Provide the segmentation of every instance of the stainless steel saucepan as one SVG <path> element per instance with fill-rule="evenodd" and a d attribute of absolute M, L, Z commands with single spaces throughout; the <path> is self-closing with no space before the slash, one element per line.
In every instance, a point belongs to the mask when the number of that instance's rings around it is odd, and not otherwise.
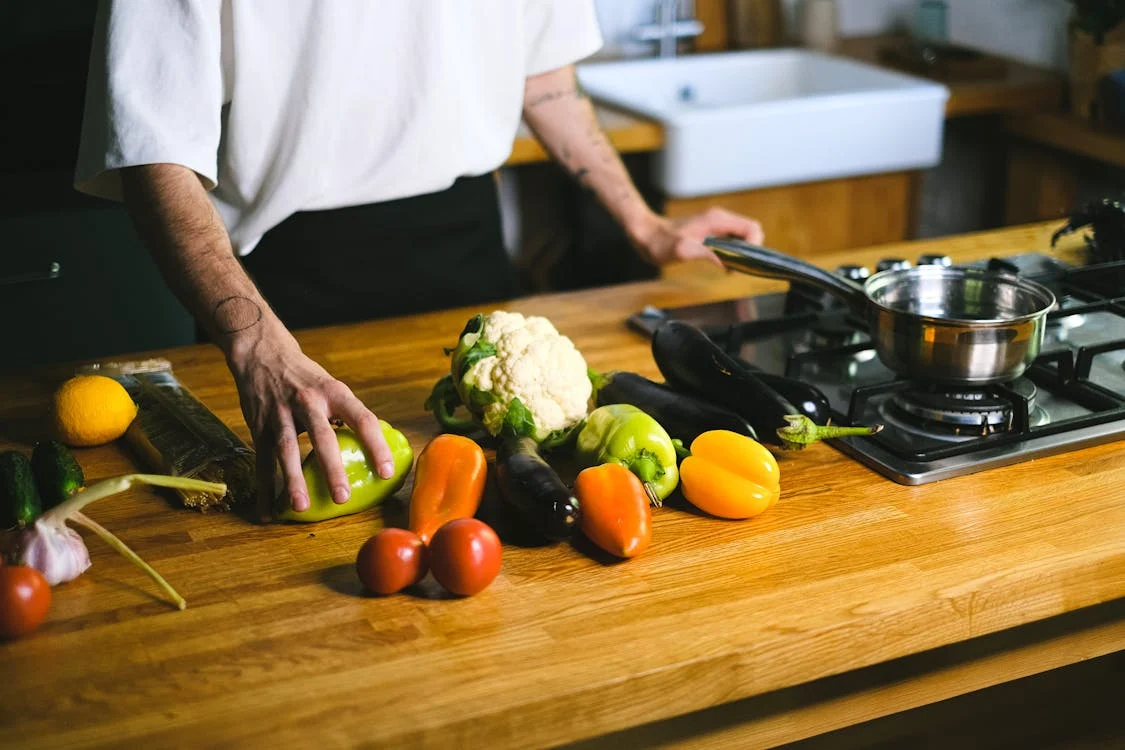
<path fill-rule="evenodd" d="M 811 284 L 843 300 L 867 319 L 873 344 L 881 361 L 894 372 L 922 381 L 952 385 L 980 385 L 1010 381 L 1020 376 L 1040 353 L 1047 314 L 1057 304 L 1051 291 L 1040 284 L 1008 273 L 937 266 L 922 266 L 876 273 L 860 285 L 811 264 L 779 252 L 730 239 L 708 238 L 705 242 L 728 268 L 756 275 Z"/>

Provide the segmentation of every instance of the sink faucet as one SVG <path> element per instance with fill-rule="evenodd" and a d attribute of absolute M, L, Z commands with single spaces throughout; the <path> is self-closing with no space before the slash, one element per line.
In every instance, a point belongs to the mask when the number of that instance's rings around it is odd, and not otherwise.
<path fill-rule="evenodd" d="M 680 0 L 656 0 L 656 20 L 654 24 L 641 25 L 635 29 L 635 37 L 642 41 L 658 42 L 659 57 L 673 57 L 676 53 L 678 39 L 695 37 L 703 32 L 703 24 L 698 20 L 691 17 L 694 15 L 693 0 L 687 0 L 683 3 L 686 7 L 684 20 L 680 18 Z"/>

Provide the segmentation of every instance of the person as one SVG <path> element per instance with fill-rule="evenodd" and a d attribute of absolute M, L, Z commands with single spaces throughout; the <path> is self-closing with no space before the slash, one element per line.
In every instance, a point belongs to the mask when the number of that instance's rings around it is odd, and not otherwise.
<path fill-rule="evenodd" d="M 307 429 L 336 502 L 346 502 L 350 492 L 332 426 L 342 421 L 354 429 L 383 477 L 394 468 L 375 414 L 345 385 L 303 353 L 290 329 L 506 299 L 517 293 L 513 268 L 502 244 L 494 171 L 507 159 L 521 116 L 557 162 L 597 197 L 624 230 L 641 257 L 656 265 L 714 256 L 700 243 L 709 234 L 728 234 L 760 243 L 762 230 L 754 220 L 717 210 L 674 222 L 653 212 L 641 197 L 576 82 L 574 63 L 601 48 L 593 0 L 288 0 L 102 0 L 97 13 L 75 185 L 80 191 L 122 201 L 167 282 L 226 357 L 258 457 L 259 509 L 266 520 L 278 461 L 292 508 L 308 508 L 297 435 Z"/>

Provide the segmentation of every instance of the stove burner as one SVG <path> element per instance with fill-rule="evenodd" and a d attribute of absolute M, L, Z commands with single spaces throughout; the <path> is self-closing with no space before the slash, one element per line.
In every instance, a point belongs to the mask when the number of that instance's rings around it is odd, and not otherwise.
<path fill-rule="evenodd" d="M 973 389 L 953 389 L 941 386 L 920 386 L 893 394 L 885 403 L 881 410 L 887 419 L 919 434 L 941 437 L 957 436 L 978 437 L 1012 430 L 1015 404 L 1011 398 L 999 390 L 987 388 Z M 1031 425 L 1043 424 L 1047 415 L 1035 407 L 1037 388 L 1033 382 L 1025 378 L 1011 383 L 1009 388 L 1026 401 Z"/>

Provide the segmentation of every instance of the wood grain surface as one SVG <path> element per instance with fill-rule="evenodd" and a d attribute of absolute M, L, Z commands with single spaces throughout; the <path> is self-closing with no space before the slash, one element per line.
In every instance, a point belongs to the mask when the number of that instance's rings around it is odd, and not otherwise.
<path fill-rule="evenodd" d="M 920 196 L 920 170 L 840 178 L 742 191 L 695 198 L 668 198 L 664 206 L 664 214 L 676 218 L 689 216 L 716 206 L 754 218 L 760 222 L 766 235 L 774 245 L 800 257 L 813 258 L 847 249 L 906 240 L 914 236 L 918 201 Z"/>
<path fill-rule="evenodd" d="M 1029 143 L 1040 144 L 1074 156 L 1117 168 L 1125 168 L 1125 131 L 1091 123 L 1068 114 L 1043 112 L 1022 116 L 1005 117 L 1004 124 L 1007 133 Z"/>
<path fill-rule="evenodd" d="M 637 560 L 610 564 L 580 543 L 537 548 L 506 544 L 502 574 L 489 589 L 472 599 L 445 599 L 433 585 L 387 599 L 363 596 L 352 567 L 358 546 L 386 522 L 401 523 L 408 488 L 382 510 L 313 525 L 256 525 L 235 514 L 198 515 L 142 489 L 90 506 L 89 514 L 129 542 L 186 596 L 190 608 L 180 613 L 159 598 L 150 581 L 98 542 L 89 540 L 94 566 L 82 578 L 55 588 L 49 619 L 33 637 L 0 645 L 0 745 L 27 748 L 71 746 L 336 746 L 531 747 L 575 741 L 809 683 L 1096 605 L 1125 596 L 1125 451 L 1112 444 L 919 487 L 898 486 L 824 445 L 781 457 L 782 500 L 773 510 L 749 522 L 719 521 L 675 502 L 656 513 L 652 548 Z M 436 430 L 420 405 L 447 362 L 440 349 L 453 342 L 470 310 L 455 311 L 303 332 L 301 345 L 421 448 Z M 780 284 L 701 269 L 669 280 L 505 303 L 502 308 L 549 316 L 580 346 L 592 367 L 657 374 L 645 340 L 625 329 L 624 317 L 647 304 L 670 305 L 763 292 Z M 66 367 L 0 377 L 0 448 L 26 448 L 42 435 L 47 400 Z M 1051 224 L 875 249 L 822 259 L 824 265 L 940 250 L 960 259 L 1047 249 Z M 165 352 L 181 381 L 236 431 L 247 436 L 232 381 L 216 349 L 200 345 Z M 89 480 L 132 471 L 136 466 L 121 445 L 78 451 Z M 825 727 L 824 716 L 793 706 L 792 722 L 773 722 L 763 734 L 775 742 L 807 736 Z M 917 681 L 911 705 L 950 696 L 949 681 L 939 676 Z M 1048 666 L 1083 658 L 1082 648 L 1051 650 L 1035 659 Z M 851 704 L 855 722 L 871 717 L 870 703 L 861 697 Z M 992 682 L 1005 680 L 1005 660 L 993 660 Z M 1013 660 L 1011 676 L 1027 674 L 1027 661 Z"/>
<path fill-rule="evenodd" d="M 956 117 L 974 115 L 1058 110 L 1062 107 L 1066 79 L 1063 73 L 1004 58 L 992 58 L 990 66 L 978 76 L 967 78 L 962 77 L 944 80 L 936 76 L 950 89 L 950 97 L 946 105 L 946 117 Z M 893 67 L 893 59 L 886 55 L 887 48 L 902 46 L 904 37 L 884 34 L 841 39 L 837 54 L 886 67 Z"/>

